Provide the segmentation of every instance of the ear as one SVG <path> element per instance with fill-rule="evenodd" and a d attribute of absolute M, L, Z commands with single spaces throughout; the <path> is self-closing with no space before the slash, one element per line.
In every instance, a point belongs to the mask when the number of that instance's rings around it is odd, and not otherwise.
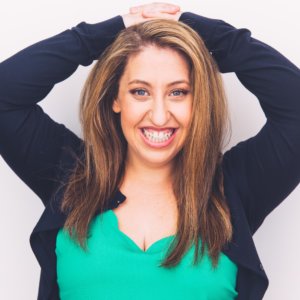
<path fill-rule="evenodd" d="M 121 110 L 120 103 L 119 105 L 119 100 L 118 98 L 114 100 L 113 103 L 112 108 L 115 113 L 119 113 Z"/>

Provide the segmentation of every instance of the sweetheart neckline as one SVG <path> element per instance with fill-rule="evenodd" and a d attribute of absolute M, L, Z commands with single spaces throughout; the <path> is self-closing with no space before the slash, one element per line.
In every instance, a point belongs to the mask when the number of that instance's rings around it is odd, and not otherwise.
<path fill-rule="evenodd" d="M 119 221 L 117 216 L 115 212 L 111 209 L 106 212 L 106 213 L 110 213 L 113 216 L 115 228 L 119 235 L 126 239 L 130 244 L 140 252 L 146 254 L 153 252 L 157 252 L 157 250 L 161 250 L 161 248 L 158 248 L 156 247 L 162 243 L 174 238 L 176 236 L 174 235 L 170 235 L 162 238 L 152 243 L 145 251 L 138 246 L 135 241 L 131 238 L 125 233 L 119 229 Z"/>

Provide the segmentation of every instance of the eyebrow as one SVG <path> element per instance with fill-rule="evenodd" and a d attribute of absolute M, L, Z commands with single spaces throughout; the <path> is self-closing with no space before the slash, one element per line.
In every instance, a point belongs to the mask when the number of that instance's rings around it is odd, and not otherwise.
<path fill-rule="evenodd" d="M 143 84 L 151 87 L 151 84 L 145 81 L 136 79 L 134 80 L 133 80 L 128 83 L 129 85 L 132 84 Z M 177 85 L 175 84 L 185 83 L 189 85 L 190 84 L 189 81 L 185 80 L 179 80 L 172 82 L 166 85 L 168 86 Z"/>

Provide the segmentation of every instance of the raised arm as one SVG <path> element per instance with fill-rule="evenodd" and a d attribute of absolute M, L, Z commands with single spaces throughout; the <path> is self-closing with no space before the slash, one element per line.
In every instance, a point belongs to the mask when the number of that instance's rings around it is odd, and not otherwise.
<path fill-rule="evenodd" d="M 57 182 L 61 154 L 66 147 L 70 147 L 76 151 L 81 145 L 82 141 L 62 124 L 57 123 L 48 116 L 37 103 L 47 96 L 55 84 L 66 79 L 81 65 L 87 66 L 92 63 L 113 40 L 118 32 L 125 27 L 121 15 L 105 21 L 95 24 L 88 24 L 83 22 L 72 28 L 50 38 L 46 39 L 28 47 L 2 62 L 0 66 L 0 154 L 6 162 L 13 170 L 41 199 L 46 206 Z"/>
<path fill-rule="evenodd" d="M 195 29 L 204 40 L 208 48 L 218 65 L 221 73 L 234 72 L 242 84 L 257 97 L 267 119 L 266 123 L 257 135 L 239 143 L 224 154 L 224 168 L 235 183 L 241 197 L 248 219 L 253 234 L 261 224 L 266 216 L 288 196 L 300 182 L 300 72 L 298 68 L 276 50 L 262 42 L 251 37 L 251 32 L 246 29 L 237 29 L 224 21 L 206 18 L 192 13 L 182 13 L 180 20 Z"/>
<path fill-rule="evenodd" d="M 129 13 L 95 24 L 81 23 L 71 29 L 32 45 L 17 53 L 0 64 L 0 154 L 6 162 L 13 170 L 42 200 L 45 206 L 58 185 L 61 172 L 65 173 L 65 169 L 71 167 L 60 164 L 66 161 L 61 157 L 66 154 L 66 150 L 70 149 L 79 155 L 82 151 L 83 141 L 63 125 L 56 122 L 47 115 L 37 103 L 46 97 L 55 84 L 66 79 L 76 70 L 79 65 L 87 66 L 97 59 L 109 44 L 113 42 L 118 33 L 124 28 L 156 17 L 156 16 L 145 18 L 141 11 L 132 9 Z M 163 13 L 165 18 L 179 18 L 179 7 L 160 3 L 147 4 L 147 8 Z"/>

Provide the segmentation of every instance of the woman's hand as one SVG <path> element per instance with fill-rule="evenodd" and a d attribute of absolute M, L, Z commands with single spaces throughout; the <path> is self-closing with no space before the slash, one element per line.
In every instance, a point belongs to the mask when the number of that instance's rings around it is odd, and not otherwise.
<path fill-rule="evenodd" d="M 154 3 L 132 7 L 130 9 L 130 13 L 122 16 L 124 24 L 126 28 L 132 25 L 147 21 L 147 20 L 160 18 L 171 19 L 178 21 L 182 12 L 180 11 L 180 7 L 176 5 L 165 3 L 160 3 L 156 2 Z"/>

